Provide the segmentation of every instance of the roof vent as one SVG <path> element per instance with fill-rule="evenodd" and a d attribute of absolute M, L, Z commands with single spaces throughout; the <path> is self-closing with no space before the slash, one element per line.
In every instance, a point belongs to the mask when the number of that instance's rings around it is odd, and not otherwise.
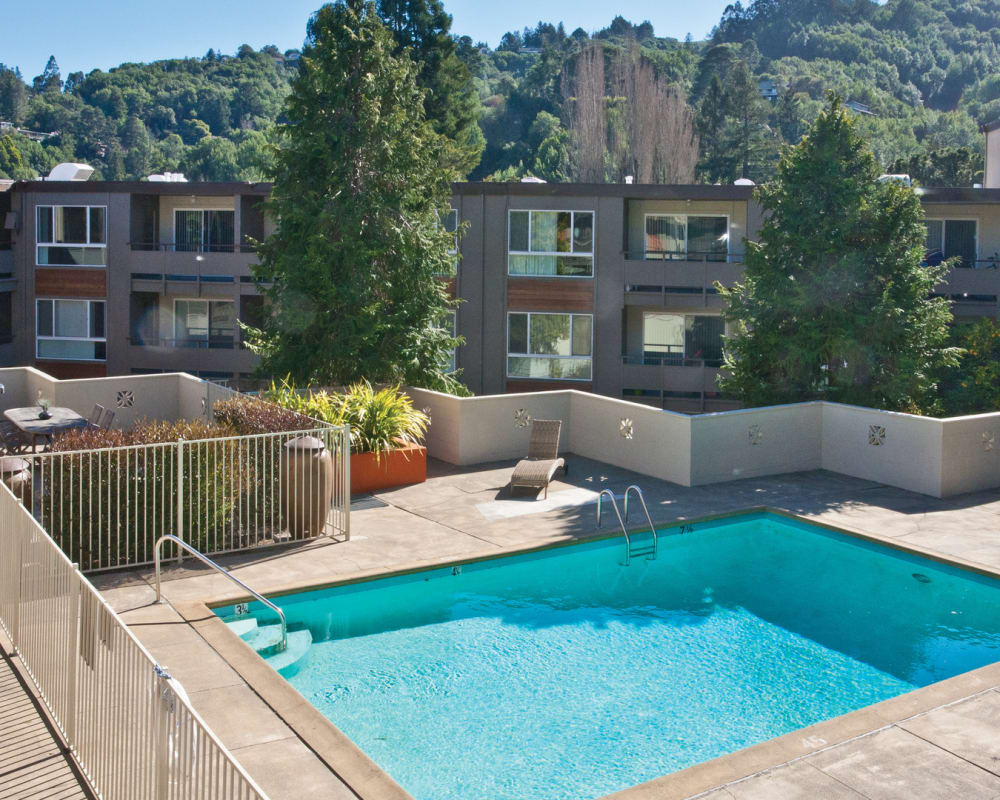
<path fill-rule="evenodd" d="M 161 174 L 150 174 L 147 179 L 150 182 L 187 182 L 186 176 L 182 173 L 165 172 Z"/>
<path fill-rule="evenodd" d="M 751 179 L 745 178 L 740 178 L 734 181 L 734 186 L 753 186 L 756 184 Z"/>
<path fill-rule="evenodd" d="M 78 182 L 87 181 L 94 172 L 94 168 L 86 164 L 65 162 L 58 164 L 51 170 L 48 176 L 45 180 L 52 181 L 74 181 Z"/>
<path fill-rule="evenodd" d="M 630 175 L 626 175 L 625 177 L 624 175 L 624 184 L 628 185 L 632 185 L 634 182 L 634 176 Z"/>

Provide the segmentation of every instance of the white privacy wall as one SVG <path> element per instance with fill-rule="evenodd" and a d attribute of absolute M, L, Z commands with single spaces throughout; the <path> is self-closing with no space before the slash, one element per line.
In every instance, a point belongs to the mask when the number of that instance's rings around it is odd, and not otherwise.
<path fill-rule="evenodd" d="M 944 420 L 825 402 L 815 402 L 688 416 L 589 393 L 565 391 L 464 398 L 411 388 L 416 407 L 427 409 L 433 418 L 426 442 L 430 455 L 458 465 L 517 459 L 527 453 L 530 418 L 563 420 L 561 449 L 685 486 L 705 485 L 743 478 L 824 469 L 941 498 L 980 489 L 1000 487 L 1000 413 Z"/>

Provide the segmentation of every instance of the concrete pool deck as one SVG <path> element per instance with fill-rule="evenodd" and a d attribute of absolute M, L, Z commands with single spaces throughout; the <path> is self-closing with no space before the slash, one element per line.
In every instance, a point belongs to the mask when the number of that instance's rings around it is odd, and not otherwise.
<path fill-rule="evenodd" d="M 618 793 L 621 800 L 702 796 L 714 800 L 810 797 L 837 798 L 1000 797 L 1000 665 L 996 664 Z M 253 652 L 237 640 L 222 643 L 211 621 L 191 614 L 201 604 L 234 595 L 233 583 L 189 561 L 169 568 L 162 588 L 167 604 L 156 606 L 150 570 L 90 576 L 148 650 L 183 684 L 196 709 L 271 799 L 381 797 L 384 786 L 364 758 L 330 733 L 331 726 L 309 714 L 310 705 L 272 685 L 285 683 L 254 657 L 264 670 L 233 669 L 233 651 Z M 268 593 L 298 585 L 315 585 L 427 563 L 475 558 L 566 541 L 595 534 L 593 503 L 553 507 L 540 513 L 488 519 L 478 507 L 510 498 L 505 488 L 511 462 L 459 468 L 431 460 L 428 483 L 385 492 L 354 504 L 351 542 L 316 542 L 218 559 L 257 591 Z M 1000 491 L 993 490 L 942 500 L 827 472 L 810 472 L 686 488 L 569 454 L 570 475 L 550 486 L 549 498 L 569 489 L 611 489 L 620 495 L 631 482 L 643 487 L 654 522 L 664 525 L 765 506 L 1000 574 Z M 334 773 L 344 754 L 351 770 L 341 772 L 356 792 Z M 275 678 L 263 691 L 260 674 Z M 605 517 L 604 533 L 615 530 Z M 532 494 L 515 496 L 530 504 Z"/>

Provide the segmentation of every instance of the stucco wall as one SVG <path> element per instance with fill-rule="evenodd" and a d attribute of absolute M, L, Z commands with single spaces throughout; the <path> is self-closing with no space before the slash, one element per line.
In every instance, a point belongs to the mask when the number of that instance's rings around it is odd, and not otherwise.
<path fill-rule="evenodd" d="M 791 405 L 731 411 L 691 417 L 691 485 L 707 484 L 736 479 L 819 469 L 822 463 L 822 439 L 823 417 L 821 403 L 804 403 Z"/>
<path fill-rule="evenodd" d="M 823 469 L 938 497 L 1000 486 L 1000 413 L 943 420 L 831 403 L 817 402 L 689 416 L 583 392 L 565 391 L 463 398 L 412 388 L 415 405 L 429 410 L 432 418 L 427 444 L 430 455 L 458 465 L 517 459 L 527 453 L 529 430 L 514 423 L 519 410 L 536 419 L 563 419 L 562 450 L 682 485 L 704 485 L 745 478 Z"/>
<path fill-rule="evenodd" d="M 941 461 L 943 422 L 938 419 L 831 403 L 823 403 L 823 468 L 844 474 L 875 481 L 934 496 L 942 497 Z M 871 431 L 871 425 L 884 429 L 884 440 L 878 445 L 870 444 L 870 437 L 881 438 L 878 431 Z"/>

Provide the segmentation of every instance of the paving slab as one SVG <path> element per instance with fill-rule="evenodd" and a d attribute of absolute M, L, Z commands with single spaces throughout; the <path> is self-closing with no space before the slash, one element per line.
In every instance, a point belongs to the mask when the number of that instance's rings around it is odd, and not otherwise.
<path fill-rule="evenodd" d="M 799 761 L 761 774 L 726 787 L 732 800 L 865 800 L 865 796 L 804 761 Z"/>
<path fill-rule="evenodd" d="M 995 800 L 1000 794 L 1000 778 L 898 727 L 892 727 L 878 733 L 863 737 L 810 757 L 807 761 L 827 775 L 871 800 L 912 800 L 916 798 L 960 798 L 964 800 Z"/>
<path fill-rule="evenodd" d="M 1000 693 L 993 689 L 980 695 L 915 717 L 898 725 L 903 729 L 959 757 L 995 774 L 1000 774 Z"/>

